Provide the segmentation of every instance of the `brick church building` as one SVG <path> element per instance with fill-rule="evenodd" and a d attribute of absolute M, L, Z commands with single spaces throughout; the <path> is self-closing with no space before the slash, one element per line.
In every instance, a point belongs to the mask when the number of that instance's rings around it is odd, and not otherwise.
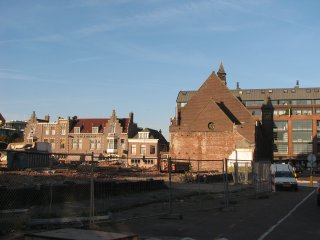
<path fill-rule="evenodd" d="M 170 132 L 170 155 L 173 159 L 210 160 L 220 160 L 215 163 L 208 161 L 200 161 L 201 168 L 212 168 L 212 164 L 218 164 L 217 168 L 221 169 L 222 160 L 227 159 L 252 160 L 257 157 L 262 158 L 272 158 L 272 107 L 268 102 L 268 98 L 262 108 L 262 113 L 269 117 L 263 118 L 261 122 L 255 120 L 247 109 L 241 102 L 228 88 L 226 84 L 226 75 L 222 62 L 217 73 L 213 72 L 197 91 L 180 91 L 177 98 L 176 115 L 171 119 Z M 264 146 L 265 151 L 258 151 L 257 146 Z"/>

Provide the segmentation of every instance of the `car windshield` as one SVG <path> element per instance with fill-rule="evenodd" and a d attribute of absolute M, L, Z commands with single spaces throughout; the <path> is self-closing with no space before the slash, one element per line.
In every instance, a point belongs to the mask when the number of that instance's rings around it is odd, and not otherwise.
<path fill-rule="evenodd" d="M 278 171 L 275 173 L 275 177 L 294 177 L 292 173 L 288 171 Z"/>

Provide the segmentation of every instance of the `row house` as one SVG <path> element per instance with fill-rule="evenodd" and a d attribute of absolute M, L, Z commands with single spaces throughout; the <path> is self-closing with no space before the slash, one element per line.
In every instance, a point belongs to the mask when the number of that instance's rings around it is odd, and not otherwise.
<path fill-rule="evenodd" d="M 145 168 L 150 168 L 155 167 L 158 169 L 160 164 L 159 160 L 161 159 L 161 154 L 168 151 L 169 145 L 167 141 L 160 131 L 148 128 L 145 128 L 137 133 L 134 137 L 128 140 L 129 151 L 128 154 L 128 166 L 135 166 Z"/>
<path fill-rule="evenodd" d="M 106 157 L 113 157 L 126 158 L 128 151 L 128 138 L 134 137 L 138 130 L 136 122 L 134 124 L 133 113 L 129 113 L 129 118 L 118 118 L 114 109 L 110 118 L 98 118 L 90 119 L 74 117 L 72 118 L 60 118 L 60 116 L 56 122 L 50 122 L 49 116 L 46 116 L 45 119 L 38 119 L 34 111 L 26 126 L 24 138 L 25 143 L 43 142 L 47 142 L 51 144 L 52 152 L 62 154 L 76 154 L 73 158 L 69 155 L 68 160 L 76 160 L 77 156 L 76 155 L 94 153 Z"/>

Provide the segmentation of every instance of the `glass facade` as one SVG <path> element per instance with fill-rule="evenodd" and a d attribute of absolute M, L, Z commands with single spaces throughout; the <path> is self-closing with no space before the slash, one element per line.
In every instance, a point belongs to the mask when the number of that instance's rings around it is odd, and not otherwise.
<path fill-rule="evenodd" d="M 286 121 L 274 121 L 274 127 L 273 131 L 274 139 L 274 154 L 288 154 L 288 122 Z"/>
<path fill-rule="evenodd" d="M 293 154 L 297 155 L 301 154 L 305 155 L 311 153 L 312 153 L 313 144 L 312 143 L 313 139 L 312 138 L 312 120 L 293 120 L 292 123 L 292 140 Z"/>

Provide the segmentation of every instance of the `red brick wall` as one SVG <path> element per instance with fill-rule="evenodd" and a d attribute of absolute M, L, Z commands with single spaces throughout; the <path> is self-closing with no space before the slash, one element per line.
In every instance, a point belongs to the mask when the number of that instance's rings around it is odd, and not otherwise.
<path fill-rule="evenodd" d="M 200 170 L 206 170 L 210 169 L 221 170 L 222 168 L 222 160 L 229 157 L 235 147 L 235 144 L 245 138 L 236 132 L 230 132 L 171 132 L 170 137 L 170 156 L 174 159 L 176 158 L 188 160 L 189 158 L 192 160 L 220 160 L 220 162 L 200 162 Z M 193 168 L 194 169 L 198 168 L 197 164 L 195 161 Z"/>

